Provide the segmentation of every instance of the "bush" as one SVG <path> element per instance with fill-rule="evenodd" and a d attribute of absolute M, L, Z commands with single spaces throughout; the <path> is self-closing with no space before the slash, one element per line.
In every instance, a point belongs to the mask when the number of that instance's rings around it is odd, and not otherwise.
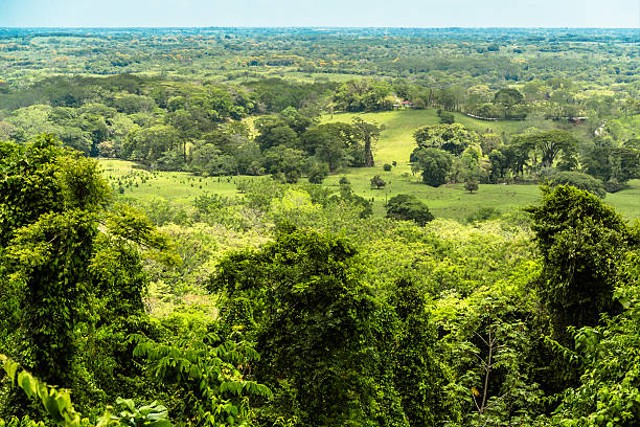
<path fill-rule="evenodd" d="M 615 193 L 625 188 L 625 184 L 621 183 L 617 180 L 613 178 L 608 181 L 604 183 L 604 187 L 607 193 Z"/>
<path fill-rule="evenodd" d="M 422 226 L 434 219 L 434 216 L 431 214 L 427 205 L 422 202 L 412 195 L 400 194 L 391 198 L 386 205 L 387 211 L 386 217 L 401 220 L 410 220 L 415 222 Z"/>
<path fill-rule="evenodd" d="M 313 184 L 321 184 L 328 175 L 329 173 L 329 166 L 325 163 L 316 163 L 309 168 L 308 175 L 308 181 Z"/>
<path fill-rule="evenodd" d="M 465 190 L 469 192 L 469 193 L 473 193 L 473 192 L 478 190 L 479 189 L 479 185 L 477 181 L 472 179 L 471 180 L 467 180 L 465 183 Z"/>
<path fill-rule="evenodd" d="M 453 113 L 447 112 L 440 109 L 437 109 L 437 114 L 440 119 L 440 123 L 445 124 L 453 124 L 455 121 L 455 117 Z"/>
<path fill-rule="evenodd" d="M 383 170 L 386 172 L 388 172 L 392 170 L 392 165 L 387 163 L 386 162 L 383 166 Z"/>
<path fill-rule="evenodd" d="M 551 176 L 549 180 L 552 186 L 565 185 L 569 185 L 582 190 L 588 191 L 596 195 L 600 198 L 603 199 L 606 195 L 604 184 L 599 180 L 589 175 L 578 172 L 560 172 Z"/>
<path fill-rule="evenodd" d="M 500 217 L 501 213 L 499 210 L 493 207 L 484 207 L 477 210 L 470 215 L 466 218 L 466 222 L 470 223 L 486 221 L 492 219 Z"/>
<path fill-rule="evenodd" d="M 386 186 L 386 181 L 379 176 L 381 175 L 375 175 L 370 181 L 372 187 L 376 187 L 377 190 Z"/>

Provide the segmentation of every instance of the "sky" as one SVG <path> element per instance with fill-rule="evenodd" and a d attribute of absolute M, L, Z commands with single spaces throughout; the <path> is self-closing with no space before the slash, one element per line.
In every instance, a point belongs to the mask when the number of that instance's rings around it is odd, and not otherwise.
<path fill-rule="evenodd" d="M 489 27 L 575 27 L 640 28 L 640 0 L 0 0 L 0 27 L 205 27 L 228 26 L 251 27 Z"/>

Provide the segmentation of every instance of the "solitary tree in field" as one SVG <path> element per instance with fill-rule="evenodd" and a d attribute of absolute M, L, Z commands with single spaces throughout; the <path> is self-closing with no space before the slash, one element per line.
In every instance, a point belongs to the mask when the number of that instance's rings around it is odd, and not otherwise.
<path fill-rule="evenodd" d="M 478 190 L 479 189 L 479 185 L 477 181 L 474 179 L 470 179 L 465 182 L 465 190 L 469 192 L 469 193 L 473 193 L 473 192 Z"/>
<path fill-rule="evenodd" d="M 363 141 L 364 149 L 364 167 L 372 167 L 375 165 L 372 150 L 373 142 L 379 138 L 381 129 L 374 124 L 365 121 L 358 117 L 353 119 L 353 125 L 357 130 L 361 140 Z"/>
<path fill-rule="evenodd" d="M 375 189 L 379 189 L 386 186 L 386 181 L 379 176 L 381 175 L 375 175 L 370 181 L 371 186 L 377 188 Z"/>

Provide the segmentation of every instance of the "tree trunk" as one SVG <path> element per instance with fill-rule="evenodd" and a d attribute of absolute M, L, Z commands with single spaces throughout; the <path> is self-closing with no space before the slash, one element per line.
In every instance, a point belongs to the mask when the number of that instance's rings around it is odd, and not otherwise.
<path fill-rule="evenodd" d="M 364 166 L 367 167 L 373 167 L 374 165 L 374 160 L 372 151 L 371 136 L 369 135 L 365 135 L 364 140 Z"/>

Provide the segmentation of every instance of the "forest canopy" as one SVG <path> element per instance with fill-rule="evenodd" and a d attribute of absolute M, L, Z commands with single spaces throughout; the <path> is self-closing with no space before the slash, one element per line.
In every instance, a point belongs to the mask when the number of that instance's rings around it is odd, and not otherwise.
<path fill-rule="evenodd" d="M 0 427 L 237 426 L 398 427 L 421 426 L 636 426 L 640 420 L 639 375 L 640 230 L 637 194 L 640 176 L 638 34 L 635 30 L 579 29 L 253 29 L 249 28 L 135 29 L 0 29 L 0 241 Z"/>

